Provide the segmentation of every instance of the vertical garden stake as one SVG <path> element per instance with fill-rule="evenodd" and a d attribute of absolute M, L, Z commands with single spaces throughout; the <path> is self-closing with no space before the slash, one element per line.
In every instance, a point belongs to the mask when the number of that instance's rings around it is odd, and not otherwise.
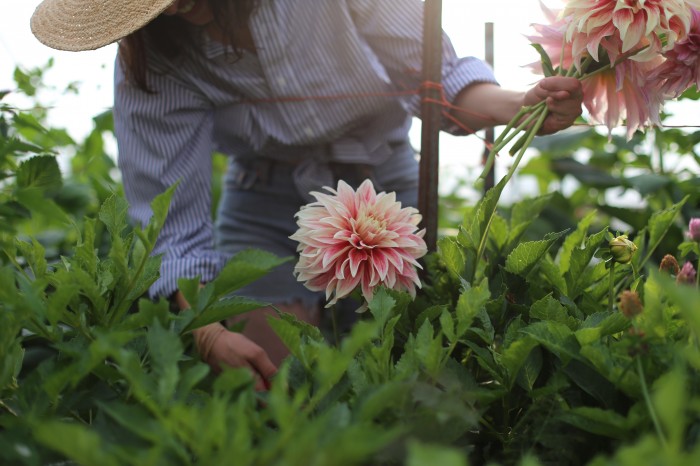
<path fill-rule="evenodd" d="M 422 124 L 419 192 L 418 207 L 423 217 L 423 224 L 426 230 L 425 240 L 429 251 L 435 251 L 437 236 L 438 202 L 439 138 L 442 109 L 440 102 L 442 95 L 437 85 L 441 83 L 442 53 L 442 0 L 426 0 L 423 30 L 423 73 L 422 78 L 424 85 L 422 89 L 421 118 Z"/>
<path fill-rule="evenodd" d="M 494 22 L 485 22 L 485 61 L 494 69 Z M 485 147 L 483 155 L 483 164 L 485 165 L 489 155 L 490 151 L 495 139 L 495 128 L 491 127 L 485 130 Z M 483 192 L 485 193 L 495 185 L 495 170 L 493 165 L 487 173 L 484 181 Z"/>

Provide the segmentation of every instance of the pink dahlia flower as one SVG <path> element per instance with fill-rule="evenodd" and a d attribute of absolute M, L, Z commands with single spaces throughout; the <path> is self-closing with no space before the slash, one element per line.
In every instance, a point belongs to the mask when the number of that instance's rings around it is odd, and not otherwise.
<path fill-rule="evenodd" d="M 649 77 L 650 85 L 667 98 L 675 98 L 680 96 L 683 92 L 694 84 L 700 89 L 700 11 L 692 9 L 692 19 L 689 34 L 682 40 L 677 42 L 674 47 L 665 54 L 666 60 L 663 64 L 652 72 Z"/>
<path fill-rule="evenodd" d="M 596 123 L 605 124 L 609 131 L 626 121 L 627 127 L 627 140 L 631 139 L 637 129 L 661 124 L 659 117 L 660 111 L 664 101 L 658 94 L 654 94 L 646 85 L 646 77 L 650 70 L 659 61 L 647 62 L 639 62 L 627 60 L 617 65 L 614 69 L 599 73 L 583 81 L 584 105 L 590 113 L 591 120 Z"/>
<path fill-rule="evenodd" d="M 421 267 L 417 260 L 426 254 L 427 248 L 423 238 L 425 230 L 417 231 L 421 217 L 416 209 L 408 207 L 402 208 L 394 193 L 376 193 L 370 180 L 365 180 L 356 191 L 341 179 L 336 190 L 326 187 L 330 194 L 311 192 L 317 201 L 302 207 L 296 215 L 299 228 L 290 238 L 299 242 L 297 249 L 300 257 L 294 272 L 298 280 L 304 282 L 306 287 L 313 291 L 326 291 L 327 308 L 360 286 L 363 297 L 368 301 L 372 299 L 374 291 L 378 286 L 407 291 L 415 298 L 416 286 L 421 286 L 416 269 Z"/>
<path fill-rule="evenodd" d="M 689 239 L 695 242 L 700 242 L 700 218 L 691 218 L 689 222 L 689 226 L 688 235 Z"/>
<path fill-rule="evenodd" d="M 676 282 L 684 284 L 691 284 L 689 285 L 695 284 L 696 278 L 696 270 L 690 262 L 686 262 L 678 274 L 676 278 Z"/>
<path fill-rule="evenodd" d="M 618 37 L 623 42 L 620 52 L 625 53 L 650 44 L 649 54 L 655 54 L 663 50 L 670 50 L 677 41 L 684 39 L 690 29 L 691 15 L 690 4 L 684 0 L 568 0 L 561 15 L 571 18 L 567 33 L 567 40 L 584 45 L 595 59 L 601 40 L 606 37 Z M 582 34 L 586 37 L 582 40 L 575 36 Z"/>

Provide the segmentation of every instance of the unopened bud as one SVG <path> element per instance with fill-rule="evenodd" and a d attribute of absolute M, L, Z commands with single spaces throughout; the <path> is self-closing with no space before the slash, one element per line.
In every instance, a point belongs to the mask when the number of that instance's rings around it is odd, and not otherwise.
<path fill-rule="evenodd" d="M 659 270 L 675 276 L 677 276 L 680 270 L 680 267 L 677 260 L 673 255 L 667 254 L 663 258 L 660 264 Z"/>
<path fill-rule="evenodd" d="M 619 308 L 623 315 L 629 318 L 631 318 L 642 313 L 643 309 L 643 306 L 640 299 L 638 294 L 635 291 L 625 290 L 620 294 L 619 299 Z"/>
<path fill-rule="evenodd" d="M 637 250 L 637 246 L 633 242 L 628 239 L 626 235 L 621 235 L 611 240 L 609 243 L 610 252 L 614 261 L 620 263 L 625 264 L 630 262 L 634 254 Z"/>
<path fill-rule="evenodd" d="M 689 227 L 688 236 L 692 241 L 696 242 L 700 242 L 700 218 L 691 218 L 689 222 Z"/>
<path fill-rule="evenodd" d="M 679 272 L 676 277 L 676 282 L 683 284 L 695 284 L 696 276 L 696 270 L 690 262 L 686 262 Z"/>

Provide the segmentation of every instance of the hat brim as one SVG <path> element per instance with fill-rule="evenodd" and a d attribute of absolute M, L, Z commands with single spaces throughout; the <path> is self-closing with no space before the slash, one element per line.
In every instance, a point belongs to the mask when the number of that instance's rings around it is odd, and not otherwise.
<path fill-rule="evenodd" d="M 54 49 L 72 51 L 93 50 L 115 42 L 146 25 L 164 11 L 175 0 L 44 0 L 36 9 L 30 20 L 31 30 L 40 42 Z"/>

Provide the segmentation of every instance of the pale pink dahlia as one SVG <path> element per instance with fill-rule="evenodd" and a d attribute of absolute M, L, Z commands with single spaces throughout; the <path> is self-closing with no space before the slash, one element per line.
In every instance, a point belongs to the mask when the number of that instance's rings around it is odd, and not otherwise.
<path fill-rule="evenodd" d="M 415 296 L 416 286 L 421 287 L 416 268 L 421 268 L 417 260 L 428 252 L 423 238 L 425 230 L 417 231 L 421 217 L 416 209 L 408 207 L 402 208 L 394 193 L 376 192 L 370 180 L 365 180 L 356 191 L 341 179 L 336 190 L 326 187 L 330 194 L 311 192 L 317 201 L 302 207 L 296 215 L 299 228 L 290 238 L 299 242 L 297 250 L 301 255 L 294 271 L 298 281 L 305 282 L 305 286 L 312 291 L 326 291 L 327 307 L 349 294 L 359 285 L 364 299 L 370 301 L 376 288 L 381 285 L 393 289 L 406 291 Z"/>
<path fill-rule="evenodd" d="M 689 222 L 688 235 L 689 239 L 695 242 L 700 242 L 700 218 L 691 218 Z"/>
<path fill-rule="evenodd" d="M 649 55 L 671 49 L 677 41 L 684 39 L 690 29 L 691 15 L 691 3 L 684 0 L 568 0 L 561 15 L 570 18 L 571 22 L 567 30 L 567 40 L 584 45 L 593 57 L 597 58 L 598 48 L 603 38 L 610 37 L 618 37 L 622 42 L 621 53 L 637 50 L 641 46 L 650 46 Z M 581 41 L 576 36 L 582 34 L 586 37 Z"/>
<path fill-rule="evenodd" d="M 677 42 L 673 48 L 664 54 L 666 59 L 663 65 L 654 70 L 649 77 L 651 87 L 656 89 L 667 98 L 675 98 L 680 96 L 683 92 L 694 84 L 700 89 L 700 11 L 692 9 L 692 19 L 689 33 L 684 39 Z"/>
<path fill-rule="evenodd" d="M 625 119 L 627 126 L 627 140 L 631 139 L 636 130 L 654 125 L 660 125 L 659 113 L 664 101 L 659 95 L 653 93 L 646 85 L 646 77 L 656 61 L 643 63 L 627 60 L 617 65 L 614 69 L 602 72 L 583 80 L 584 105 L 590 113 L 592 122 L 604 124 L 610 130 L 620 125 Z"/>

